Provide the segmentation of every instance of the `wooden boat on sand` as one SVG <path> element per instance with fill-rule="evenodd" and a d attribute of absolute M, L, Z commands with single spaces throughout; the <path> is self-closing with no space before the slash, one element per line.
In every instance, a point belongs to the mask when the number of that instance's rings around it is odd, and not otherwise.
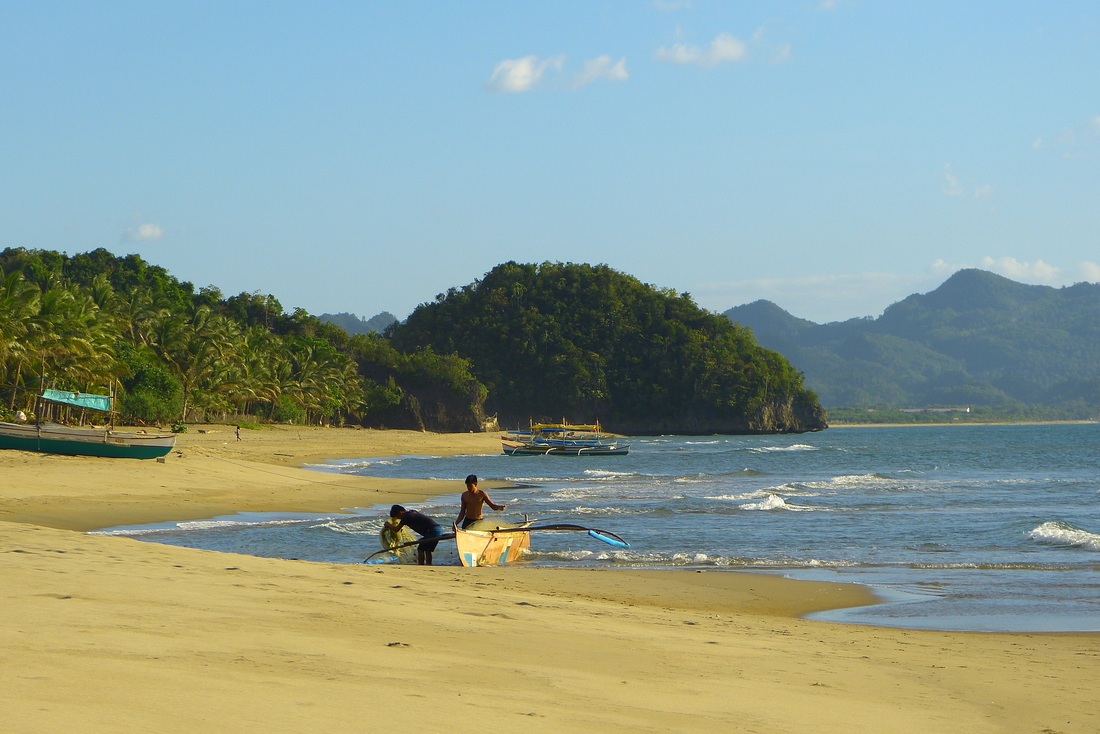
<path fill-rule="evenodd" d="M 119 431 L 110 426 L 100 427 L 69 426 L 47 421 L 34 424 L 0 422 L 0 448 L 58 454 L 147 459 L 166 455 L 174 447 L 175 435 L 170 433 L 149 433 L 142 431 Z M 48 413 L 51 407 L 63 406 L 112 414 L 113 396 L 45 389 L 38 398 L 38 405 Z"/>

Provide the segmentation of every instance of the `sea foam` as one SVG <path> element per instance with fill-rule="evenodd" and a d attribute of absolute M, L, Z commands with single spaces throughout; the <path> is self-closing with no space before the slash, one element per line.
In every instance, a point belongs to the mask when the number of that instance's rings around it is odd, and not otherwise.
<path fill-rule="evenodd" d="M 246 512 L 236 516 L 200 520 L 153 524 L 142 526 L 125 526 L 89 531 L 89 535 L 126 536 L 138 536 L 172 532 L 188 532 L 221 531 L 242 528 L 286 526 L 336 519 L 332 517 L 319 517 L 315 515 L 305 515 L 293 518 L 272 518 L 256 512 L 256 518 L 250 518 Z"/>
<path fill-rule="evenodd" d="M 744 501 L 752 499 L 758 499 L 771 497 L 775 495 L 764 490 L 755 490 L 750 492 L 710 496 L 705 497 L 704 499 L 720 501 Z"/>
<path fill-rule="evenodd" d="M 1090 532 L 1059 521 L 1045 522 L 1027 533 L 1028 537 L 1042 544 L 1072 547 L 1076 547 L 1092 551 L 1100 551 L 1100 534 Z"/>
<path fill-rule="evenodd" d="M 752 452 L 762 453 L 777 452 L 790 452 L 813 451 L 818 451 L 819 448 L 811 445 L 801 444 L 794 444 L 794 445 L 782 447 L 777 446 L 755 447 L 747 449 Z"/>
<path fill-rule="evenodd" d="M 766 498 L 759 502 L 748 503 L 741 505 L 741 509 L 746 510 L 786 510 L 791 509 L 781 496 L 769 493 Z"/>

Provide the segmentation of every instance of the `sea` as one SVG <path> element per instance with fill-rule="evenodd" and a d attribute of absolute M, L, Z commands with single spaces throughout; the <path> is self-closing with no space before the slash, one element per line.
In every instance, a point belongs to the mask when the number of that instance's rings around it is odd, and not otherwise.
<path fill-rule="evenodd" d="M 905 628 L 980 631 L 1100 631 L 1100 423 L 1024 425 L 842 426 L 811 434 L 756 436 L 667 436 L 630 438 L 631 452 L 627 456 L 579 457 L 481 455 L 338 458 L 313 467 L 322 483 L 326 472 L 388 478 L 427 478 L 451 481 L 455 492 L 410 505 L 449 525 L 456 513 L 465 475 L 477 474 L 495 502 L 508 504 L 500 519 L 574 524 L 609 531 L 629 541 L 629 548 L 614 547 L 582 532 L 543 532 L 533 535 L 529 566 L 773 573 L 793 578 L 858 583 L 871 588 L 883 603 L 812 615 L 830 621 Z M 95 532 L 177 545 L 269 557 L 356 564 L 376 550 L 388 505 L 352 508 L 326 514 L 249 513 L 203 520 L 110 528 Z M 452 543 L 441 543 L 435 564 L 459 565 Z"/>

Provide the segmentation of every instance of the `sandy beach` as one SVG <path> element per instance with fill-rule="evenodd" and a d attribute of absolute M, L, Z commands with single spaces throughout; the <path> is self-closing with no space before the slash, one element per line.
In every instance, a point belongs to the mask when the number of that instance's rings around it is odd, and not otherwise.
<path fill-rule="evenodd" d="M 382 480 L 309 471 L 301 466 L 328 458 L 497 452 L 498 435 L 285 427 L 245 430 L 239 443 L 231 426 L 191 427 L 163 462 L 66 457 L 0 450 L 0 673 L 0 719 L 4 732 L 328 732 L 400 727 L 419 732 L 545 731 L 654 732 L 1100 732 L 1094 693 L 1100 688 L 1100 634 L 1008 634 L 913 631 L 807 621 L 799 616 L 815 610 L 865 604 L 874 598 L 862 587 L 730 572 L 371 566 L 276 560 L 158 545 L 129 538 L 88 535 L 84 531 L 118 524 L 204 518 L 240 510 L 334 511 L 460 492 L 448 482 Z"/>

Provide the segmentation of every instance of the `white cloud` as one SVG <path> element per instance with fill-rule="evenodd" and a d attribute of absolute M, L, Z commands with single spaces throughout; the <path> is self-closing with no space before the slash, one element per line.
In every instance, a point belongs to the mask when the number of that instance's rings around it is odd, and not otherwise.
<path fill-rule="evenodd" d="M 682 44 L 678 43 L 668 47 L 663 47 L 659 48 L 656 54 L 657 61 L 665 61 L 676 64 L 686 64 L 697 63 L 702 55 L 702 51 L 696 46 L 689 44 Z"/>
<path fill-rule="evenodd" d="M 725 62 L 739 61 L 747 56 L 747 47 L 745 43 L 731 34 L 722 32 L 712 43 L 705 59 L 705 65 L 715 65 Z"/>
<path fill-rule="evenodd" d="M 744 60 L 748 55 L 748 47 L 746 43 L 729 33 L 720 33 L 706 49 L 690 43 L 676 43 L 671 46 L 659 48 L 656 53 L 656 60 L 681 65 L 695 65 L 710 68 L 726 63 Z"/>
<path fill-rule="evenodd" d="M 981 260 L 980 267 L 1012 279 L 1050 285 L 1060 283 L 1061 269 L 1047 263 L 1040 259 L 1030 262 L 1022 262 L 1013 257 L 994 258 L 987 256 Z"/>
<path fill-rule="evenodd" d="M 1088 143 L 1100 137 L 1100 116 L 1096 116 L 1082 124 L 1067 130 L 1061 134 L 1059 139 L 1066 144 L 1070 146 L 1075 146 Z"/>
<path fill-rule="evenodd" d="M 155 242 L 164 238 L 165 234 L 163 229 L 160 225 L 153 223 L 143 223 L 126 231 L 123 237 L 123 241 L 130 242 Z"/>
<path fill-rule="evenodd" d="M 630 77 L 626 67 L 625 57 L 613 62 L 610 56 L 604 55 L 599 57 L 585 61 L 582 71 L 573 78 L 573 87 L 578 88 L 601 79 L 606 79 L 610 81 L 625 81 Z"/>
<path fill-rule="evenodd" d="M 551 68 L 560 71 L 564 63 L 564 56 L 541 59 L 533 54 L 522 58 L 504 60 L 497 64 L 486 86 L 493 91 L 504 93 L 516 93 L 528 91 L 536 86 L 541 80 L 545 72 Z"/>
<path fill-rule="evenodd" d="M 930 266 L 932 273 L 938 276 L 948 276 L 961 269 L 967 268 L 972 266 L 964 265 L 951 264 L 941 259 L 937 259 Z"/>
<path fill-rule="evenodd" d="M 962 185 L 959 179 L 954 173 L 950 164 L 945 164 L 944 173 L 944 177 L 941 186 L 943 193 L 948 196 L 962 198 L 987 199 L 993 195 L 994 187 L 989 184 L 985 184 L 975 187 L 972 191 Z"/>
<path fill-rule="evenodd" d="M 889 273 L 863 273 L 823 275 L 783 278 L 766 278 L 704 285 L 696 292 L 704 306 L 720 312 L 761 299 L 769 300 L 796 316 L 820 323 L 879 314 L 888 306 L 908 296 L 921 284 L 921 280 Z"/>
<path fill-rule="evenodd" d="M 1052 136 L 1041 135 L 1036 138 L 1032 145 L 1034 150 L 1051 150 L 1067 159 L 1083 159 L 1093 157 L 1100 143 L 1100 115 L 1097 115 L 1076 126 L 1065 129 L 1056 135 Z"/>
<path fill-rule="evenodd" d="M 931 271 L 938 276 L 945 278 L 962 269 L 977 267 L 1021 282 L 1059 287 L 1082 281 L 1096 282 L 1100 281 L 1100 264 L 1084 261 L 1067 270 L 1039 259 L 1033 262 L 1021 261 L 1016 258 L 1008 256 L 997 258 L 987 256 L 982 258 L 978 264 L 950 264 L 939 258 L 931 264 Z"/>
<path fill-rule="evenodd" d="M 1087 261 L 1084 261 L 1079 264 L 1078 269 L 1081 275 L 1082 280 L 1092 282 L 1096 282 L 1100 281 L 1100 264 Z"/>
<path fill-rule="evenodd" d="M 493 91 L 503 93 L 519 93 L 529 91 L 537 87 L 549 70 L 562 71 L 566 60 L 564 55 L 544 59 L 534 55 L 530 55 L 522 58 L 505 60 L 498 63 L 485 86 Z M 626 81 L 629 77 L 625 56 L 615 61 L 608 55 L 603 55 L 584 62 L 582 70 L 572 77 L 569 87 L 575 89 L 602 79 L 610 81 Z"/>
<path fill-rule="evenodd" d="M 784 63 L 790 61 L 792 57 L 792 48 L 790 44 L 782 44 L 773 51 L 770 61 L 774 64 Z"/>
<path fill-rule="evenodd" d="M 944 180 L 942 186 L 943 191 L 947 196 L 960 197 L 965 196 L 965 193 L 957 178 L 953 173 L 950 164 L 945 164 Z"/>

